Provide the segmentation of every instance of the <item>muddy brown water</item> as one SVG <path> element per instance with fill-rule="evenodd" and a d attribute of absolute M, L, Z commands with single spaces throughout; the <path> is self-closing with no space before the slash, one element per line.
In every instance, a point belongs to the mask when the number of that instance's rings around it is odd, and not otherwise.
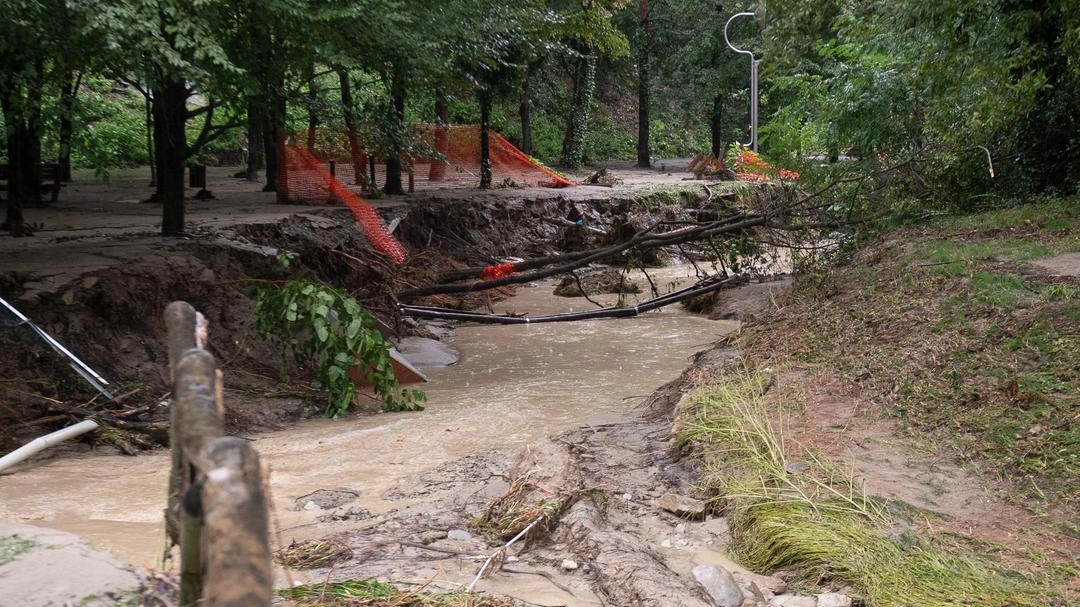
<path fill-rule="evenodd" d="M 321 536 L 333 531 L 331 524 L 313 523 L 319 513 L 295 509 L 295 499 L 319 489 L 347 488 L 360 491 L 358 505 L 378 513 L 399 505 L 384 499 L 381 494 L 397 481 L 467 454 L 498 447 L 513 447 L 584 424 L 617 421 L 633 415 L 642 398 L 686 369 L 691 355 L 738 328 L 735 322 L 706 320 L 672 306 L 635 318 L 535 325 L 458 326 L 452 345 L 461 352 L 461 360 L 453 366 L 428 370 L 428 408 L 420 413 L 370 415 L 347 420 L 312 420 L 286 430 L 250 437 L 271 471 L 270 486 L 277 521 L 285 541 Z M 0 479 L 0 517 L 73 532 L 131 564 L 157 566 L 161 564 L 164 535 L 162 519 L 169 463 L 168 453 L 164 451 L 135 457 L 85 455 L 23 465 Z M 566 299 L 553 296 L 551 283 L 520 289 L 518 294 L 495 309 L 535 313 L 593 307 L 582 298 Z M 649 272 L 663 291 L 673 281 L 690 282 L 688 268 L 673 267 Z M 615 296 L 603 296 L 602 301 L 611 303 Z"/>

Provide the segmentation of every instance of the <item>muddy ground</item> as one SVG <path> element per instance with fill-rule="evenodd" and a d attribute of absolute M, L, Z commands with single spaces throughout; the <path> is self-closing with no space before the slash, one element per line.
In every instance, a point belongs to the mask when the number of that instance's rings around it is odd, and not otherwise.
<path fill-rule="evenodd" d="M 28 221 L 40 224 L 34 238 L 0 239 L 0 294 L 113 382 L 120 404 L 100 405 L 87 385 L 38 342 L 5 330 L 0 372 L 0 451 L 78 418 L 71 406 L 90 411 L 142 410 L 148 423 L 165 417 L 156 407 L 167 395 L 162 308 L 173 299 L 186 299 L 209 317 L 212 329 L 211 349 L 226 370 L 228 421 L 234 433 L 276 428 L 314 414 L 319 396 L 280 379 L 280 356 L 250 332 L 251 297 L 259 282 L 307 275 L 346 288 L 400 334 L 425 334 L 423 326 L 396 317 L 387 292 L 425 283 L 438 271 L 601 245 L 607 234 L 572 228 L 557 219 L 583 215 L 587 226 L 642 221 L 665 210 L 655 197 L 656 187 L 684 186 L 681 175 L 626 173 L 623 185 L 552 191 L 506 188 L 481 195 L 453 188 L 375 202 L 386 219 L 399 221 L 395 234 L 415 254 L 401 271 L 393 271 L 373 253 L 345 208 L 277 205 L 254 184 L 232 179 L 224 169 L 210 174 L 218 200 L 190 202 L 188 236 L 166 240 L 157 235 L 160 208 L 139 202 L 150 192 L 142 181 L 118 180 L 111 184 L 79 183 L 66 187 L 57 206 L 27 212 Z M 426 587 L 467 585 L 506 539 L 489 535 L 477 524 L 490 502 L 524 486 L 534 493 L 568 496 L 557 524 L 545 525 L 505 552 L 477 589 L 511 596 L 530 605 L 717 605 L 694 579 L 695 567 L 717 564 L 735 572 L 737 603 L 814 606 L 820 599 L 789 593 L 783 572 L 761 577 L 742 570 L 726 558 L 727 519 L 702 501 L 692 463 L 680 460 L 671 440 L 672 414 L 681 396 L 697 383 L 723 372 L 737 354 L 724 344 L 703 351 L 684 376 L 657 390 L 620 423 L 586 426 L 519 449 L 494 450 L 443 463 L 419 475 L 400 480 L 385 498 L 407 505 L 375 515 L 353 503 L 356 496 L 335 486 L 298 499 L 295 506 L 318 513 L 319 522 L 300 536 L 322 535 L 347 547 L 352 555 L 326 568 L 280 571 L 282 583 L 378 577 Z M 780 378 L 778 388 L 813 390 L 823 405 L 795 431 L 816 435 L 840 457 L 858 457 L 874 491 L 948 514 L 959 532 L 1008 544 L 1032 539 L 1018 532 L 1032 515 L 1002 507 L 974 475 L 934 460 L 912 458 L 890 428 L 879 423 L 859 424 L 859 398 L 834 386 L 812 383 L 796 374 Z M 746 320 L 765 317 L 782 302 L 784 284 L 749 285 L 699 308 L 710 317 Z M 132 445 L 94 445 L 92 438 L 48 453 L 45 458 L 93 448 L 104 452 Z M 476 297 L 436 299 L 440 305 L 483 307 L 491 302 Z M 299 254 L 288 270 L 281 269 L 274 256 L 283 249 Z"/>
<path fill-rule="evenodd" d="M 618 217 L 624 222 L 641 222 L 640 203 L 666 184 L 684 186 L 679 175 L 627 173 L 629 184 L 612 188 L 583 186 L 569 189 L 503 188 L 484 193 L 454 187 L 373 201 L 388 222 L 397 222 L 395 236 L 415 253 L 401 270 L 392 269 L 373 252 L 346 208 L 274 204 L 273 194 L 260 192 L 260 184 L 232 178 L 230 169 L 211 169 L 210 184 L 218 199 L 188 202 L 188 235 L 178 238 L 159 237 L 160 207 L 143 202 L 151 192 L 145 181 L 125 175 L 111 183 L 79 182 L 67 185 L 57 205 L 27 211 L 28 221 L 38 226 L 36 237 L 0 239 L 0 295 L 111 381 L 125 408 L 155 408 L 167 392 L 162 309 L 176 298 L 190 302 L 208 317 L 214 332 L 211 349 L 229 375 L 229 421 L 235 431 L 265 429 L 299 419 L 312 395 L 281 387 L 281 357 L 253 335 L 250 326 L 251 297 L 261 282 L 309 276 L 349 290 L 371 311 L 403 335 L 416 332 L 416 325 L 397 318 L 388 292 L 430 281 L 435 272 L 463 265 L 488 265 L 509 256 L 526 257 L 593 246 L 607 238 L 604 234 L 567 226 L 566 216 L 584 217 L 585 223 L 605 226 Z M 55 401 L 93 405 L 94 390 L 69 370 L 67 364 L 26 331 L 14 330 L 1 335 L 12 355 L 0 359 L 0 448 L 8 448 L 43 430 L 65 426 L 71 416 Z M 432 299 L 432 303 L 469 307 L 483 305 L 490 296 Z M 275 259 L 280 250 L 299 254 L 286 272 Z M 273 407 L 245 406 L 256 397 L 273 401 Z M 16 422 L 39 421 L 27 429 Z"/>

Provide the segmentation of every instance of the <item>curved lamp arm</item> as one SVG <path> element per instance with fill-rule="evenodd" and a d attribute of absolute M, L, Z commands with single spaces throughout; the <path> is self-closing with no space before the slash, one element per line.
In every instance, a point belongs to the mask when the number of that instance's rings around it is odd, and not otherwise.
<path fill-rule="evenodd" d="M 734 46 L 730 41 L 728 35 L 728 30 L 730 25 L 736 18 L 748 16 L 753 17 L 757 15 L 753 12 L 741 12 L 735 14 L 726 21 L 724 28 L 724 38 L 725 42 L 729 48 L 738 53 L 750 55 L 751 59 L 753 59 L 753 52 L 749 50 L 740 49 Z"/>

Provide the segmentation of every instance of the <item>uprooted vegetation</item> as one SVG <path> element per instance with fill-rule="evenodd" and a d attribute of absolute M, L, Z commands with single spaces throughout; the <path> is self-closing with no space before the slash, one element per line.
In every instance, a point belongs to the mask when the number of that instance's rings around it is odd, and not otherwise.
<path fill-rule="evenodd" d="M 703 481 L 727 510 L 731 527 L 731 551 L 742 564 L 756 571 L 791 570 L 803 586 L 846 585 L 869 607 L 897 605 L 944 606 L 962 602 L 990 606 L 1033 606 L 1047 604 L 1046 590 L 1029 577 L 1008 570 L 984 556 L 975 555 L 949 535 L 927 533 L 914 524 L 915 517 L 928 515 L 914 508 L 866 494 L 856 478 L 836 462 L 821 458 L 784 434 L 782 413 L 769 406 L 764 397 L 772 382 L 767 373 L 745 368 L 699 388 L 684 402 L 677 421 L 677 439 L 683 449 L 695 451 L 702 464 Z"/>
<path fill-rule="evenodd" d="M 805 584 L 850 585 L 867 605 L 950 605 L 961 601 L 984 605 L 1042 605 L 1054 602 L 1059 588 L 1075 588 L 1076 507 L 1080 496 L 1080 437 L 1076 423 L 1080 382 L 1075 362 L 1080 358 L 1080 282 L 1077 278 L 1080 216 L 1070 200 L 940 220 L 920 229 L 901 229 L 856 252 L 850 260 L 837 266 L 814 266 L 796 281 L 794 292 L 744 331 L 739 341 L 745 369 L 698 389 L 685 404 L 676 425 L 680 445 L 700 457 L 705 483 L 728 510 L 732 527 L 732 550 L 743 564 L 760 571 L 793 570 Z M 887 459 L 876 470 L 884 475 L 920 471 L 925 474 L 953 459 L 963 462 L 978 495 L 1005 494 L 1001 506 L 964 502 L 969 522 L 988 516 L 981 508 L 1010 509 L 1006 517 L 1032 537 L 976 532 L 951 524 L 954 514 L 906 503 L 902 497 L 867 494 L 865 480 L 887 487 L 889 479 L 866 478 L 853 458 L 874 450 L 862 444 L 854 450 L 826 442 L 861 441 L 858 418 L 883 428 L 891 450 L 900 436 L 912 467 Z M 954 472 L 945 472 L 947 486 L 923 487 L 938 496 L 957 489 Z M 822 384 L 839 393 L 844 415 L 837 418 L 836 393 L 822 401 Z"/>
<path fill-rule="evenodd" d="M 293 607 L 514 607 L 514 601 L 498 597 L 480 596 L 468 591 L 441 593 L 425 593 L 422 588 L 415 591 L 404 591 L 390 584 L 376 580 L 346 580 L 332 583 L 319 583 L 300 586 L 279 591 L 280 595 L 288 600 L 287 604 Z"/>

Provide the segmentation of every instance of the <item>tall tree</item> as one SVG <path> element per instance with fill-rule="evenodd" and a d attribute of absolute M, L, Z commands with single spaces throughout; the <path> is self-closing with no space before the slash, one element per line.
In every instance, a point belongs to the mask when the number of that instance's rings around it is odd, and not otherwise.
<path fill-rule="evenodd" d="M 639 0 L 639 27 L 637 49 L 638 79 L 638 120 L 637 167 L 647 168 L 651 166 L 651 160 L 649 140 L 650 134 L 650 65 L 652 49 L 652 39 L 649 21 L 649 0 Z"/>
<path fill-rule="evenodd" d="M 101 46 L 91 37 L 85 36 L 85 19 L 90 10 L 80 5 L 71 6 L 60 0 L 3 0 L 0 4 L 0 12 L 8 17 L 0 20 L 0 65 L 4 66 L 0 74 L 0 108 L 4 119 L 8 164 L 8 193 L 5 225 L 15 234 L 25 234 L 23 208 L 41 203 L 41 139 L 43 124 L 42 108 L 47 91 L 54 90 L 84 61 L 101 51 Z"/>

